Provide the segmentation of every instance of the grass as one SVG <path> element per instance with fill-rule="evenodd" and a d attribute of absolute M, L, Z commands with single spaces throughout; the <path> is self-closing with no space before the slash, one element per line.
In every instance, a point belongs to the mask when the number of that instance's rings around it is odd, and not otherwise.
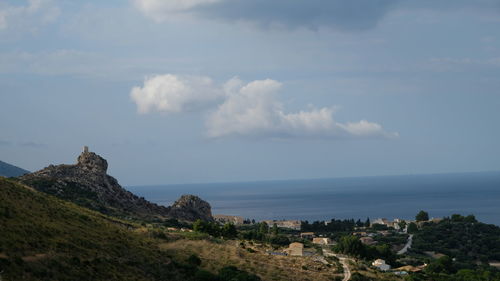
<path fill-rule="evenodd" d="M 128 222 L 106 216 L 40 192 L 11 180 L 0 177 L 0 273 L 3 269 L 2 280 L 191 280 L 195 270 L 178 262 L 157 248 L 158 241 L 129 230 L 139 226 Z"/>
<path fill-rule="evenodd" d="M 214 242 L 205 240 L 192 240 L 183 239 L 174 241 L 163 243 L 159 247 L 169 255 L 175 256 L 179 259 L 187 259 L 191 253 L 197 254 L 202 260 L 202 268 L 211 272 L 216 272 L 221 268 L 232 265 L 260 276 L 264 280 L 288 280 L 292 281 L 307 280 L 315 280 L 319 281 L 334 280 L 335 276 L 342 276 L 341 274 L 337 274 L 334 267 L 329 267 L 314 261 L 310 258 L 304 257 L 272 256 L 265 253 L 266 248 L 246 244 L 245 248 L 241 247 L 240 242 L 235 240 Z M 255 253 L 248 252 L 249 248 L 255 249 Z"/>

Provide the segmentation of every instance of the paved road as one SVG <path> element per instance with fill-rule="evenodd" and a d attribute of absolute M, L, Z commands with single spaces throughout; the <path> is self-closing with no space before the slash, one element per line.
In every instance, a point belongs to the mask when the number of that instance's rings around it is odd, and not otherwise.
<path fill-rule="evenodd" d="M 413 234 L 410 234 L 408 238 L 407 242 L 403 248 L 399 251 L 396 253 L 399 255 L 405 254 L 408 250 L 410 247 L 411 249 Z"/>

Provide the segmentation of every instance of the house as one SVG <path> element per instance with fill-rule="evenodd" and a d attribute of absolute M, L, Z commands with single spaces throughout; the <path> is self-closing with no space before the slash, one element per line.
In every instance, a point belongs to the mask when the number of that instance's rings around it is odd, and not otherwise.
<path fill-rule="evenodd" d="M 266 220 L 262 221 L 265 222 L 268 226 L 272 227 L 275 224 L 278 226 L 276 227 L 285 228 L 296 230 L 300 230 L 301 228 L 301 221 L 297 220 Z"/>
<path fill-rule="evenodd" d="M 391 266 L 385 263 L 385 260 L 381 259 L 376 259 L 373 263 L 372 261 L 372 266 L 373 266 L 379 269 L 379 270 L 386 271 L 391 269 Z"/>
<path fill-rule="evenodd" d="M 300 232 L 300 237 L 306 239 L 313 239 L 315 236 L 314 232 L 302 232 L 301 234 Z"/>
<path fill-rule="evenodd" d="M 362 237 L 358 239 L 364 244 L 367 245 L 373 245 L 377 243 L 372 237 Z"/>
<path fill-rule="evenodd" d="M 331 239 L 329 238 L 319 237 L 317 238 L 313 238 L 312 242 L 313 244 L 322 245 L 332 245 L 333 243 Z"/>
<path fill-rule="evenodd" d="M 287 249 L 285 249 L 285 253 L 286 253 L 290 256 L 304 256 L 304 246 L 303 244 L 298 242 L 293 242 L 295 243 L 291 243 Z"/>
<path fill-rule="evenodd" d="M 389 225 L 389 221 L 385 218 L 379 218 L 371 222 L 371 226 L 375 225 L 376 224 L 384 225 L 389 226 L 388 223 Z"/>

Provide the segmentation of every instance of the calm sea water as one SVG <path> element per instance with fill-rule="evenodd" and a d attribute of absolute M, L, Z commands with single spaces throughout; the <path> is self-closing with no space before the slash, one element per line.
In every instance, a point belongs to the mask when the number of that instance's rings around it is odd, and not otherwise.
<path fill-rule="evenodd" d="M 135 186 L 126 188 L 138 195 L 158 204 L 171 205 L 181 194 L 196 194 L 210 203 L 214 214 L 235 215 L 258 220 L 272 219 L 328 220 L 332 218 L 352 218 L 365 220 L 368 216 L 372 219 L 382 217 L 412 219 L 419 210 L 425 210 L 433 217 L 448 216 L 455 213 L 466 215 L 473 214 L 483 222 L 500 225 L 500 172 L 481 173 L 395 176 L 322 179 L 224 183 L 190 184 L 153 186 Z"/>

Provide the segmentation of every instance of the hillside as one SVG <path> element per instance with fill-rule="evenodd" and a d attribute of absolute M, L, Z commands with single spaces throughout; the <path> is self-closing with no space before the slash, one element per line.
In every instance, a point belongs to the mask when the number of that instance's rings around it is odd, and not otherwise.
<path fill-rule="evenodd" d="M 197 219 L 212 220 L 211 208 L 208 203 L 193 195 L 184 195 L 170 207 L 161 206 L 150 202 L 122 188 L 116 179 L 107 174 L 108 162 L 103 158 L 85 148 L 74 165 L 51 165 L 39 171 L 19 177 L 22 182 L 38 190 L 72 202 L 84 207 L 98 211 L 105 214 L 123 218 L 154 221 L 154 220 L 175 219 L 191 222 Z"/>
<path fill-rule="evenodd" d="M 2 161 L 0 161 L 0 176 L 9 177 L 17 177 L 31 172 L 28 171 L 13 165 L 7 163 Z"/>
<path fill-rule="evenodd" d="M 39 192 L 5 178 L 0 178 L 0 271 L 4 271 L 3 275 L 4 280 L 166 280 L 190 280 L 190 273 L 185 271 L 172 259 L 157 249 L 152 241 L 131 232 L 126 228 L 133 228 L 133 225 L 117 220 Z"/>

